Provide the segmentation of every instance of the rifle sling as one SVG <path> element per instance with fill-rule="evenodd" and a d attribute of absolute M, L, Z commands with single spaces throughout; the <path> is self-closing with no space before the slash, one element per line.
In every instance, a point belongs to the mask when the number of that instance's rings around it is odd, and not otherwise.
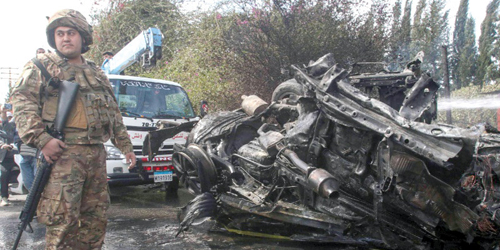
<path fill-rule="evenodd" d="M 38 58 L 37 59 L 36 57 L 31 60 L 40 70 L 45 79 L 47 80 L 48 84 L 54 87 L 57 87 L 57 81 L 53 79 L 53 78 L 50 74 L 45 67 Z"/>

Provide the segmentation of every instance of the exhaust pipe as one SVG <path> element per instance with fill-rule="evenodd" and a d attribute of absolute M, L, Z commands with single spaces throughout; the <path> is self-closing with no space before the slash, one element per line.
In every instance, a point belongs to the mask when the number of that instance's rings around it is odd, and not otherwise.
<path fill-rule="evenodd" d="M 268 103 L 264 101 L 259 97 L 255 95 L 252 95 L 248 96 L 244 95 L 240 97 L 243 99 L 241 106 L 245 113 L 250 116 L 257 115 L 261 113 L 267 108 L 268 104 Z"/>
<path fill-rule="evenodd" d="M 325 198 L 337 199 L 339 196 L 339 185 L 338 181 L 334 179 L 332 175 L 324 169 L 311 167 L 305 162 L 300 159 L 296 153 L 286 148 L 283 152 L 284 155 L 291 160 L 293 164 L 301 170 L 307 177 L 307 183 L 308 187 L 312 189 L 316 193 Z"/>
<path fill-rule="evenodd" d="M 308 186 L 310 186 L 314 191 L 320 195 L 325 198 L 337 199 L 339 196 L 339 183 L 333 177 L 330 173 L 323 169 L 319 168 L 313 170 L 309 176 L 307 180 Z"/>

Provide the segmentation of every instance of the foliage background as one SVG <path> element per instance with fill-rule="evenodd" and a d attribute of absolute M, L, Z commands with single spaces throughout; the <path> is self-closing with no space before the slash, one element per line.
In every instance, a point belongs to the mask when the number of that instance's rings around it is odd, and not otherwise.
<path fill-rule="evenodd" d="M 415 56 L 418 51 L 426 52 L 423 66 L 439 83 L 443 77 L 441 46 L 448 45 L 452 89 L 457 90 L 451 96 L 476 97 L 477 93 L 499 88 L 495 84 L 499 74 L 498 59 L 500 39 L 499 32 L 500 20 L 498 7 L 500 0 L 491 0 L 486 17 L 482 22 L 483 32 L 478 46 L 470 31 L 475 21 L 467 14 L 469 1 L 461 0 L 454 31 L 448 23 L 449 12 L 445 9 L 445 0 L 418 0 L 416 9 L 412 9 L 412 1 L 406 0 L 214 0 L 209 8 L 187 11 L 183 8 L 190 0 L 97 0 L 96 4 L 106 8 L 96 8 L 92 16 L 95 43 L 88 54 L 95 62 L 102 62 L 102 53 L 108 51 L 117 52 L 142 31 L 150 27 L 158 27 L 164 35 L 162 49 L 163 57 L 154 68 L 146 70 L 137 65 L 126 69 L 127 74 L 170 80 L 180 83 L 186 90 L 195 108 L 201 100 L 207 100 L 212 110 L 229 110 L 238 108 L 241 102 L 240 96 L 254 94 L 269 102 L 273 89 L 280 83 L 290 78 L 288 71 L 291 64 L 306 65 L 311 61 L 331 52 L 341 66 L 346 67 L 355 62 L 365 61 L 387 61 L 396 69 Z M 488 119 L 493 116 L 487 112 L 482 115 L 478 113 L 454 111 L 455 120 L 471 121 Z"/>
<path fill-rule="evenodd" d="M 273 89 L 291 76 L 283 73 L 292 64 L 305 64 L 329 52 L 334 52 L 339 63 L 346 65 L 356 61 L 380 61 L 384 56 L 384 46 L 388 38 L 388 29 L 384 24 L 390 20 L 389 7 L 385 1 L 375 1 L 365 16 L 356 11 L 364 6 L 370 6 L 370 2 L 362 0 L 328 0 L 306 1 L 299 0 L 269 1 L 245 0 L 219 1 L 211 11 L 182 13 L 180 9 L 183 1 L 158 1 L 110 0 L 107 8 L 97 11 L 93 16 L 93 22 L 99 24 L 94 27 L 95 44 L 89 54 L 94 61 L 101 62 L 101 54 L 106 51 L 116 52 L 143 30 L 151 26 L 157 27 L 164 33 L 163 58 L 154 69 L 147 71 L 137 66 L 127 69 L 127 74 L 151 77 L 170 80 L 180 83 L 187 91 L 193 103 L 198 103 L 203 99 L 209 102 L 212 110 L 231 109 L 237 108 L 241 102 L 240 95 L 257 94 L 269 102 Z"/>

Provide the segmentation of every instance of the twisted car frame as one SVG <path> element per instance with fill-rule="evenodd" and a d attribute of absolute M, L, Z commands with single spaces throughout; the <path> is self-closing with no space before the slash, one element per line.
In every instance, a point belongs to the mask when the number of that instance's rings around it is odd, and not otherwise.
<path fill-rule="evenodd" d="M 230 231 L 238 233 L 253 232 L 252 235 L 280 237 L 293 240 L 340 243 L 359 247 L 393 249 L 479 249 L 498 249 L 500 221 L 499 214 L 499 156 L 500 136 L 496 130 L 485 125 L 479 125 L 466 129 L 444 124 L 430 123 L 436 115 L 436 98 L 439 86 L 428 74 L 420 72 L 421 58 L 417 57 L 400 72 L 381 71 L 373 74 L 359 73 L 341 68 L 333 59 L 333 55 L 329 54 L 303 67 L 293 66 L 295 77 L 279 86 L 273 93 L 273 101 L 269 106 L 256 96 L 247 97 L 242 104 L 242 109 L 209 114 L 199 121 L 192 130 L 185 145 L 176 145 L 173 157 L 174 165 L 181 182 L 193 193 L 199 195 L 183 209 L 180 231 L 185 230 L 193 223 L 211 217 Z M 163 140 L 154 134 L 150 140 Z M 150 147 L 150 155 L 154 154 L 154 147 Z"/>

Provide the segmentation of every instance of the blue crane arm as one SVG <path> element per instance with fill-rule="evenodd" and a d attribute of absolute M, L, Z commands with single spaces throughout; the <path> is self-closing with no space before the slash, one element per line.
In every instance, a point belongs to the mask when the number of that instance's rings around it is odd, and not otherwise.
<path fill-rule="evenodd" d="M 143 31 L 110 59 L 106 59 L 103 63 L 101 67 L 106 74 L 119 74 L 128 67 L 138 61 L 142 61 L 142 67 L 151 67 L 156 65 L 156 60 L 161 58 L 161 50 L 162 38 L 163 36 L 160 30 L 156 28 L 148 28 L 147 30 Z"/>

